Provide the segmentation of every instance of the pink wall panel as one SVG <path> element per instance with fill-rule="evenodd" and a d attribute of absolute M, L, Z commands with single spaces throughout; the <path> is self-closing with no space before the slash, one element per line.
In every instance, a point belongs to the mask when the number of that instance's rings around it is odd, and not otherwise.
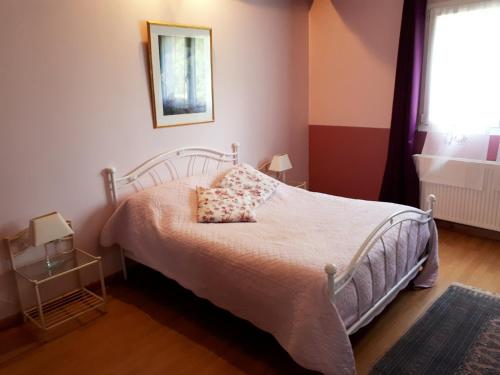
<path fill-rule="evenodd" d="M 346 197 L 373 200 L 377 200 L 379 195 L 386 161 L 389 135 L 389 129 L 355 127 L 310 125 L 309 130 L 309 166 L 310 186 L 311 190 Z"/>
<path fill-rule="evenodd" d="M 493 135 L 495 136 L 490 136 L 489 146 L 487 156 L 487 160 L 492 161 L 496 161 L 499 150 L 500 142 L 500 135 Z"/>

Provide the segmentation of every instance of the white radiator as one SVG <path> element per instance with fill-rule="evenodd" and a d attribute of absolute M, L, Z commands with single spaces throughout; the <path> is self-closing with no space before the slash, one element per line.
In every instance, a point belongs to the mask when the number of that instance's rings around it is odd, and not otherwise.
<path fill-rule="evenodd" d="M 423 209 L 428 205 L 424 198 L 433 193 L 438 200 L 434 210 L 434 216 L 439 219 L 497 231 L 500 231 L 500 163 L 438 157 L 422 155 L 414 155 L 420 180 L 420 204 Z"/>

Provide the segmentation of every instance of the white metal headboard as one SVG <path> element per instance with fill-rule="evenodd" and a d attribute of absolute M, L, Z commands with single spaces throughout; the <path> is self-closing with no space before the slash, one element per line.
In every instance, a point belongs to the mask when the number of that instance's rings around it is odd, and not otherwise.
<path fill-rule="evenodd" d="M 116 170 L 113 166 L 104 170 L 112 204 L 115 206 L 119 203 L 118 194 L 118 190 L 131 186 L 137 191 L 145 189 L 146 185 L 145 178 L 150 183 L 146 186 L 153 186 L 184 177 L 188 177 L 198 173 L 207 173 L 211 165 L 215 163 L 215 170 L 219 169 L 225 163 L 231 163 L 235 165 L 239 163 L 239 143 L 236 142 L 232 144 L 232 152 L 228 153 L 209 148 L 199 147 L 187 147 L 175 149 L 161 153 L 146 161 L 122 177 L 116 177 Z M 180 174 L 178 166 L 182 164 L 181 161 L 187 162 L 183 167 L 185 173 Z"/>

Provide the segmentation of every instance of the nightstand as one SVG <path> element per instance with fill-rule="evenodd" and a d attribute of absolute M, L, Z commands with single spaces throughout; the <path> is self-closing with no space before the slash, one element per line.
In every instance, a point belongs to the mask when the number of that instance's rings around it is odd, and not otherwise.
<path fill-rule="evenodd" d="M 271 162 L 264 162 L 258 166 L 257 169 L 261 172 L 280 181 L 281 181 L 278 177 L 277 173 L 269 170 L 269 165 L 270 167 Z M 288 185 L 292 186 L 306 190 L 308 190 L 308 182 L 304 180 L 286 180 L 283 182 Z"/>
<path fill-rule="evenodd" d="M 106 299 L 106 291 L 101 261 L 101 257 L 95 256 L 86 251 L 74 248 L 72 235 L 64 237 L 59 241 L 67 249 L 62 251 L 59 249 L 58 254 L 51 258 L 50 267 L 40 255 L 36 256 L 37 248 L 31 246 L 29 229 L 25 229 L 14 236 L 4 239 L 10 256 L 11 265 L 16 277 L 21 308 L 24 320 L 32 323 L 42 331 L 44 340 L 48 331 L 93 310 L 105 311 Z M 98 275 L 100 292 L 89 287 L 89 276 Z M 93 271 L 93 275 L 88 273 Z"/>

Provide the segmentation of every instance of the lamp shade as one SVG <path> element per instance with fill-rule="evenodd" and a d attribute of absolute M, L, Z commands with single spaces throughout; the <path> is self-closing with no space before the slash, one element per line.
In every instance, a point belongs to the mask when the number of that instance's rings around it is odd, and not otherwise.
<path fill-rule="evenodd" d="M 42 216 L 31 219 L 30 224 L 31 237 L 33 246 L 37 246 L 48 243 L 74 233 L 61 214 L 57 212 L 53 212 Z"/>
<path fill-rule="evenodd" d="M 281 155 L 277 155 L 273 156 L 271 163 L 268 169 L 271 171 L 278 172 L 282 172 L 288 170 L 292 168 L 292 165 L 290 160 L 288 154 L 279 154 Z"/>

